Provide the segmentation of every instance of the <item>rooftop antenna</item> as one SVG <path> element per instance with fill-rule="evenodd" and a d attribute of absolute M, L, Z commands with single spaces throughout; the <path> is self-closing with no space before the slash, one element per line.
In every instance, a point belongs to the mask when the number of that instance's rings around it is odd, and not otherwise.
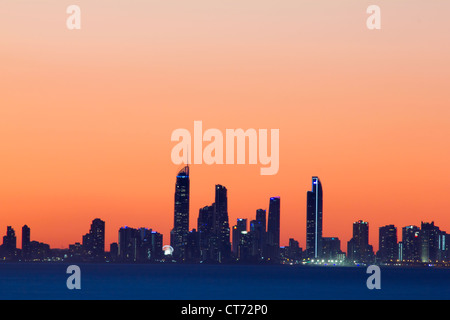
<path fill-rule="evenodd" d="M 189 168 L 189 145 L 188 143 L 187 154 L 187 159 L 186 163 L 188 168 Z"/>
<path fill-rule="evenodd" d="M 186 172 L 187 170 L 187 174 L 189 177 L 189 148 L 190 150 L 189 145 L 188 143 L 187 154 L 187 160 L 186 162 L 187 168 Z"/>

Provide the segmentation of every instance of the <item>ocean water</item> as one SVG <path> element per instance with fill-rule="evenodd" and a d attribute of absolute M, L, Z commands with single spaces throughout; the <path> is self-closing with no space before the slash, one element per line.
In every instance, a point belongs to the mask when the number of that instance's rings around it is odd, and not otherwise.
<path fill-rule="evenodd" d="M 21 264 L 17 263 L 0 263 L 0 300 L 17 299 L 52 299 L 63 300 L 70 299 L 109 300 L 113 299 L 166 300 L 306 300 L 311 299 L 330 300 L 362 299 L 366 300 L 379 299 L 450 299 L 450 269 L 426 268 L 405 268 L 381 267 L 381 290 L 369 290 L 366 285 L 368 275 L 365 267 L 338 267 L 292 266 L 282 265 L 276 266 L 222 265 L 120 264 L 77 264 L 81 270 L 81 290 L 67 290 L 66 281 L 69 276 L 65 271 L 70 264 L 54 263 Z"/>

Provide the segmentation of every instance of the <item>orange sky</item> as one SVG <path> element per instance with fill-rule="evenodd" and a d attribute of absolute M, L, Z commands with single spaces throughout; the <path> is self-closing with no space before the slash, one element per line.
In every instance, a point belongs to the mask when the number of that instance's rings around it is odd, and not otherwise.
<path fill-rule="evenodd" d="M 214 184 L 224 184 L 228 189 L 230 225 L 238 218 L 254 219 L 256 208 L 268 208 L 270 196 L 281 196 L 281 244 L 285 245 L 292 236 L 305 248 L 306 197 L 313 175 L 320 176 L 324 191 L 324 236 L 339 236 L 343 251 L 351 235 L 352 223 L 360 219 L 369 221 L 371 244 L 378 248 L 378 227 L 391 223 L 399 227 L 431 220 L 450 233 L 450 89 L 449 1 L 293 1 L 96 1 L 23 1 L 3 0 L 0 7 L 0 236 L 9 224 L 15 228 L 20 247 L 21 227 L 25 224 L 31 227 L 31 238 L 64 249 L 70 243 L 79 242 L 94 218 L 106 220 L 106 247 L 117 238 L 119 226 L 148 227 L 163 233 L 167 245 L 172 224 L 175 176 L 180 167 L 171 163 L 171 132 L 179 127 L 193 131 L 193 120 L 201 120 L 204 128 L 280 129 L 280 169 L 276 176 L 260 176 L 260 165 L 192 165 L 191 170 L 191 228 L 196 227 L 198 209 L 214 202 Z M 82 30 L 66 29 L 66 9 L 71 3 L 81 6 Z M 381 30 L 368 30 L 366 9 L 371 3 L 381 6 Z"/>

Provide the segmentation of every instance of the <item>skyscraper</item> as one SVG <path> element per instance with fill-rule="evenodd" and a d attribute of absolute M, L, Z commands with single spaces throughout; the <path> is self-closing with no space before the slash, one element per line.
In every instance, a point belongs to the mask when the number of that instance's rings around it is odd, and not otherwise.
<path fill-rule="evenodd" d="M 105 256 L 105 222 L 102 220 L 97 218 L 92 221 L 89 232 L 82 236 L 82 241 L 83 253 L 83 257 L 89 261 L 99 261 L 104 260 Z"/>
<path fill-rule="evenodd" d="M 289 262 L 297 262 L 301 260 L 302 258 L 302 249 L 299 245 L 299 242 L 292 238 L 290 238 L 289 241 L 289 245 L 286 249 L 286 256 L 285 258 L 289 259 Z"/>
<path fill-rule="evenodd" d="M 150 235 L 151 243 L 151 251 L 152 259 L 155 260 L 161 259 L 163 257 L 163 253 L 162 249 L 163 245 L 163 234 L 160 233 L 155 231 L 151 231 Z"/>
<path fill-rule="evenodd" d="M 217 242 L 218 256 L 216 256 L 216 261 L 221 262 L 225 262 L 229 260 L 231 255 L 230 230 L 229 226 L 228 211 L 227 191 L 226 187 L 220 185 L 216 185 L 215 188 L 214 224 L 215 226 L 215 234 L 217 238 Z"/>
<path fill-rule="evenodd" d="M 267 255 L 268 260 L 275 263 L 279 262 L 280 258 L 280 197 L 271 197 L 269 204 L 268 224 L 267 231 L 267 246 L 268 250 Z"/>
<path fill-rule="evenodd" d="M 138 253 L 138 236 L 139 238 L 138 230 L 136 229 L 125 226 L 120 228 L 118 238 L 119 242 L 118 247 L 118 259 L 123 262 L 133 262 L 137 261 Z"/>
<path fill-rule="evenodd" d="M 444 231 L 440 231 L 439 233 L 438 240 L 439 238 L 438 244 L 439 248 L 438 255 L 438 260 L 441 261 L 449 261 L 449 245 L 450 235 L 448 234 Z"/>
<path fill-rule="evenodd" d="M 26 225 L 25 224 L 22 228 L 22 256 L 25 261 L 29 260 L 30 256 L 30 228 Z"/>
<path fill-rule="evenodd" d="M 349 260 L 354 262 L 361 263 L 370 263 L 374 261 L 373 247 L 368 243 L 369 235 L 369 226 L 367 222 L 360 220 L 353 223 L 353 237 L 348 243 L 347 256 Z"/>
<path fill-rule="evenodd" d="M 383 263 L 396 262 L 398 258 L 398 253 L 397 232 L 397 228 L 393 225 L 387 225 L 379 228 L 379 250 L 378 254 L 379 258 Z"/>
<path fill-rule="evenodd" d="M 170 242 L 173 249 L 173 256 L 180 261 L 184 261 L 187 242 L 187 235 L 189 232 L 189 212 L 190 190 L 189 170 L 189 166 L 186 166 L 178 172 L 176 180 L 174 206 L 174 226 L 171 232 L 171 237 Z"/>
<path fill-rule="evenodd" d="M 116 242 L 114 242 L 110 244 L 110 260 L 114 262 L 117 261 L 118 255 L 118 243 Z"/>
<path fill-rule="evenodd" d="M 91 239 L 91 245 L 92 255 L 94 259 L 100 260 L 104 258 L 105 250 L 105 222 L 102 220 L 97 218 L 92 221 L 90 229 Z"/>
<path fill-rule="evenodd" d="M 322 186 L 320 181 L 318 177 L 312 177 L 312 191 L 307 191 L 307 210 L 306 219 L 307 217 L 306 226 L 306 253 L 308 258 L 315 259 L 320 258 L 322 251 L 322 226 L 323 204 L 323 197 Z"/>
<path fill-rule="evenodd" d="M 214 219 L 215 205 L 214 205 L 204 207 L 199 210 L 199 214 L 197 222 L 197 228 L 199 235 L 199 241 L 200 249 L 201 261 L 205 261 L 211 259 L 211 253 L 210 246 L 212 246 L 212 241 L 214 234 L 215 230 L 214 223 Z"/>
<path fill-rule="evenodd" d="M 2 246 L 3 256 L 8 259 L 15 259 L 16 257 L 17 252 L 15 231 L 14 230 L 11 226 L 7 226 L 7 232 L 5 236 L 3 238 L 3 244 Z"/>
<path fill-rule="evenodd" d="M 254 237 L 254 233 L 253 232 L 249 232 L 244 230 L 245 231 L 241 231 L 241 233 L 239 237 L 239 242 L 236 254 L 237 259 L 242 262 L 250 262 L 254 261 L 253 248 Z"/>
<path fill-rule="evenodd" d="M 439 237 L 440 231 L 438 227 L 434 225 L 434 222 L 426 223 L 422 222 L 421 225 L 420 239 L 421 245 L 421 262 L 437 262 L 439 258 Z"/>
<path fill-rule="evenodd" d="M 186 257 L 186 261 L 190 262 L 191 263 L 197 263 L 201 260 L 200 241 L 200 235 L 199 233 L 195 228 L 188 233 L 187 238 Z"/>
<path fill-rule="evenodd" d="M 265 259 L 265 258 L 267 254 L 267 249 L 266 244 L 267 246 L 266 215 L 266 210 L 261 209 L 257 209 L 256 214 L 256 220 L 252 231 L 254 232 L 255 236 L 255 242 L 256 250 L 255 254 L 260 258 L 258 259 Z"/>
<path fill-rule="evenodd" d="M 257 209 L 256 212 L 256 220 L 258 225 L 261 225 L 262 229 L 262 231 L 266 232 L 266 210 L 261 209 Z"/>
<path fill-rule="evenodd" d="M 339 238 L 335 237 L 323 237 L 322 240 L 322 258 L 327 261 L 332 260 L 337 260 L 343 254 L 341 250 L 341 246 Z"/>
<path fill-rule="evenodd" d="M 242 231 L 247 231 L 247 219 L 237 219 L 237 223 L 234 227 L 233 225 L 232 240 L 232 250 L 235 257 L 239 256 L 238 255 L 238 251 L 240 243 L 240 239 Z"/>
<path fill-rule="evenodd" d="M 138 247 L 139 247 L 138 251 L 137 260 L 140 261 L 147 262 L 151 260 L 152 258 L 152 247 L 151 238 L 152 230 L 144 227 L 142 227 L 137 230 L 138 240 Z"/>
<path fill-rule="evenodd" d="M 83 259 L 84 258 L 90 260 L 91 260 L 93 256 L 92 247 L 93 247 L 92 242 L 92 234 L 89 232 L 82 236 Z"/>
<path fill-rule="evenodd" d="M 421 250 L 420 235 L 420 228 L 416 226 L 410 225 L 411 226 L 406 226 L 402 228 L 402 242 L 403 250 L 402 255 L 403 261 L 412 263 L 415 262 L 419 262 L 421 259 L 420 254 Z"/>

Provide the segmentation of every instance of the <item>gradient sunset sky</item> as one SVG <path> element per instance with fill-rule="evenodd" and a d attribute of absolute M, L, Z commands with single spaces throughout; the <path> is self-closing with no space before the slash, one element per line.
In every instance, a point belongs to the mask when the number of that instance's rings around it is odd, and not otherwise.
<path fill-rule="evenodd" d="M 204 128 L 280 129 L 280 169 L 276 176 L 260 176 L 260 165 L 191 165 L 190 229 L 196 228 L 199 208 L 214 202 L 214 184 L 223 184 L 228 190 L 230 226 L 239 218 L 254 219 L 257 208 L 268 209 L 270 196 L 281 196 L 281 245 L 287 245 L 289 238 L 295 238 L 305 250 L 306 192 L 311 189 L 311 176 L 320 176 L 324 193 L 323 236 L 339 236 L 344 252 L 351 235 L 353 222 L 361 219 L 369 222 L 371 244 L 378 248 L 378 227 L 395 223 L 400 241 L 402 226 L 433 220 L 442 230 L 450 232 L 450 35 L 450 1 L 381 1 L 347 0 L 169 1 L 30 1 L 2 0 L 0 7 L 0 236 L 5 235 L 8 224 L 15 228 L 20 248 L 21 227 L 26 223 L 31 229 L 31 238 L 58 248 L 66 248 L 88 232 L 91 220 L 100 218 L 106 221 L 106 250 L 117 237 L 120 226 L 151 228 L 164 234 L 164 244 L 170 244 L 169 232 L 173 225 L 175 177 L 180 167 L 171 162 L 171 132 L 179 127 L 193 131 L 193 122 L 201 119 Z M 75 3 L 81 7 L 81 30 L 67 30 L 66 7 Z M 366 7 L 375 3 L 381 7 L 381 30 L 368 30 Z"/>

